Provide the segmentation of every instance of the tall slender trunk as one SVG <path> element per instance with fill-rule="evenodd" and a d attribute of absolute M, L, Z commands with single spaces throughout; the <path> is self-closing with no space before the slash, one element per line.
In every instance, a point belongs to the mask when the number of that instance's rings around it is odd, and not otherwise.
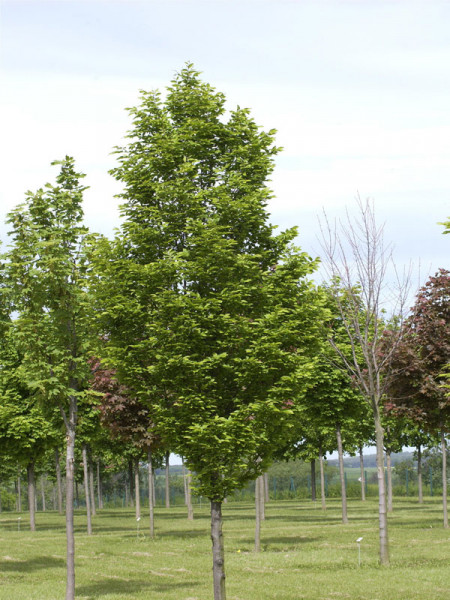
<path fill-rule="evenodd" d="M 392 478 L 392 472 L 391 453 L 390 449 L 386 451 L 386 459 L 387 481 L 387 509 L 388 513 L 393 512 L 393 501 Z"/>
<path fill-rule="evenodd" d="M 364 460 L 363 451 L 363 447 L 361 444 L 359 447 L 360 466 L 360 470 L 361 492 L 361 500 L 364 501 L 366 500 L 365 481 Z"/>
<path fill-rule="evenodd" d="M 83 465 L 84 475 L 84 484 L 85 500 L 87 519 L 87 531 L 88 535 L 92 535 L 91 505 L 90 505 L 89 482 L 87 452 L 86 444 L 83 443 L 82 450 Z"/>
<path fill-rule="evenodd" d="M 260 515 L 261 521 L 265 521 L 265 501 L 264 480 L 264 475 L 262 475 L 258 477 L 259 485 L 259 495 L 260 511 Z"/>
<path fill-rule="evenodd" d="M 213 563 L 213 578 L 214 600 L 226 600 L 225 583 L 225 572 L 224 551 L 224 547 L 222 529 L 222 522 L 221 501 L 211 501 L 211 532 Z"/>
<path fill-rule="evenodd" d="M 266 471 L 263 475 L 264 481 L 264 491 L 265 503 L 267 503 L 270 501 L 269 492 L 269 477 L 267 472 Z"/>
<path fill-rule="evenodd" d="M 154 535 L 154 497 L 153 490 L 154 486 L 153 477 L 152 452 L 151 449 L 148 449 L 148 486 L 149 508 L 149 523 L 150 535 L 153 539 Z"/>
<path fill-rule="evenodd" d="M 255 537 L 254 552 L 260 552 L 261 522 L 261 508 L 260 497 L 261 489 L 259 476 L 255 481 Z"/>
<path fill-rule="evenodd" d="M 90 456 L 88 456 L 88 465 L 89 481 L 90 499 L 92 517 L 96 515 L 95 497 L 94 480 L 93 466 L 92 461 L 92 460 Z"/>
<path fill-rule="evenodd" d="M 69 400 L 69 419 L 65 418 L 66 432 L 66 529 L 67 551 L 67 566 L 66 595 L 65 600 L 74 600 L 75 596 L 75 551 L 74 528 L 74 455 L 77 407 L 76 398 L 72 395 Z"/>
<path fill-rule="evenodd" d="M 134 468 L 135 486 L 134 484 L 135 492 L 135 498 L 136 516 L 136 520 L 140 519 L 141 515 L 140 498 L 140 491 L 139 468 L 139 457 L 135 457 L 134 462 Z"/>
<path fill-rule="evenodd" d="M 443 504 L 443 513 L 444 529 L 449 527 L 448 521 L 447 500 L 447 462 L 445 433 L 441 429 L 441 438 L 442 460 L 442 468 Z"/>
<path fill-rule="evenodd" d="M 418 501 L 421 505 L 423 502 L 423 491 L 422 468 L 422 457 L 421 446 L 422 445 L 418 444 L 417 449 L 417 466 L 418 488 Z"/>
<path fill-rule="evenodd" d="M 28 505 L 30 517 L 30 527 L 31 531 L 35 531 L 35 507 L 36 497 L 35 495 L 36 491 L 35 486 L 34 463 L 30 462 L 27 466 L 28 495 Z"/>
<path fill-rule="evenodd" d="M 59 451 L 57 448 L 55 451 L 55 468 L 56 474 L 57 490 L 57 494 L 58 510 L 59 514 L 62 514 L 63 510 L 62 487 L 61 469 L 60 464 L 60 456 Z"/>
<path fill-rule="evenodd" d="M 186 477 L 186 485 L 187 491 L 186 489 L 187 497 L 188 521 L 189 520 L 193 520 L 194 518 L 193 506 L 192 501 L 191 479 L 191 474 L 189 470 L 187 470 Z"/>
<path fill-rule="evenodd" d="M 377 474 L 379 498 L 379 530 L 380 552 L 380 564 L 385 566 L 389 564 L 388 524 L 387 522 L 386 499 L 386 490 L 384 470 L 384 431 L 381 422 L 378 407 L 378 403 L 374 400 L 372 405 L 373 409 L 376 438 L 376 452 Z"/>
<path fill-rule="evenodd" d="M 42 507 L 42 511 L 45 512 L 46 512 L 46 507 L 45 488 L 45 483 L 46 479 L 44 474 L 42 475 L 41 476 L 41 491 Z"/>
<path fill-rule="evenodd" d="M 22 503 L 21 484 L 21 478 L 20 469 L 18 470 L 17 483 L 17 509 L 19 513 L 22 512 Z"/>
<path fill-rule="evenodd" d="M 100 460 L 98 459 L 96 464 L 97 470 L 97 488 L 98 506 L 99 510 L 103 509 L 103 499 L 102 480 L 101 475 Z"/>
<path fill-rule="evenodd" d="M 319 449 L 319 456 L 320 478 L 321 500 L 321 504 L 322 510 L 326 510 L 325 484 L 324 470 L 323 459 L 322 449 Z"/>
<path fill-rule="evenodd" d="M 340 482 L 341 488 L 342 510 L 342 521 L 344 524 L 348 524 L 347 503 L 344 467 L 343 456 L 343 452 L 341 432 L 339 424 L 336 428 L 336 437 L 337 441 L 339 462 Z"/>
<path fill-rule="evenodd" d="M 168 451 L 165 456 L 165 506 L 166 508 L 170 508 L 170 482 L 169 478 L 170 474 L 170 466 L 169 462 L 170 458 L 170 454 Z"/>
<path fill-rule="evenodd" d="M 310 463 L 311 469 L 311 500 L 315 502 L 317 498 L 316 497 L 316 463 L 314 458 Z"/>

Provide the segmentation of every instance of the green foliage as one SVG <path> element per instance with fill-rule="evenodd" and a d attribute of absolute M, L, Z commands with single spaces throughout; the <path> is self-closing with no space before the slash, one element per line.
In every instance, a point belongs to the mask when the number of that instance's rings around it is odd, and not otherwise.
<path fill-rule="evenodd" d="M 225 121 L 224 96 L 200 80 L 192 66 L 187 66 L 174 80 L 163 103 L 158 93 L 143 93 L 141 106 L 130 111 L 134 119 L 128 147 L 117 149 L 119 165 L 112 173 L 124 184 L 123 227 L 113 244 L 99 240 L 93 257 L 102 276 L 93 281 L 102 311 L 102 325 L 107 344 L 107 364 L 117 370 L 117 375 L 149 409 L 157 432 L 196 474 L 199 492 L 212 499 L 220 499 L 258 474 L 269 459 L 281 435 L 290 427 L 291 399 L 297 394 L 299 365 L 307 363 L 310 350 L 316 343 L 321 306 L 307 277 L 316 267 L 311 258 L 290 246 L 295 229 L 275 236 L 265 208 L 271 194 L 265 182 L 273 167 L 273 132 L 261 132 L 245 109 L 238 108 Z"/>
<path fill-rule="evenodd" d="M 82 240 L 88 231 L 81 225 L 82 213 L 81 203 L 84 189 L 78 181 L 85 176 L 75 171 L 73 159 L 66 157 L 64 161 L 53 163 L 62 165 L 55 186 L 49 184 L 35 193 L 28 192 L 25 204 L 21 205 L 9 214 L 7 221 L 12 227 L 12 249 L 5 255 L 4 276 L 15 310 L 19 313 L 14 326 L 14 343 L 22 357 L 20 376 L 29 388 L 50 407 L 57 405 L 64 409 L 69 395 L 79 396 L 86 385 L 89 373 L 86 357 L 88 349 L 87 340 L 90 336 L 87 315 L 89 303 L 86 287 L 86 271 L 87 267 Z"/>

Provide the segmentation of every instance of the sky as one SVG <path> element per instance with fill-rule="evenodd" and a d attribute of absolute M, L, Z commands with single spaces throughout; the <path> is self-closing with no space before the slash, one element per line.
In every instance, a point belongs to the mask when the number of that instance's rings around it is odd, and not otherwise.
<path fill-rule="evenodd" d="M 109 236 L 119 224 L 118 199 L 114 197 L 121 189 L 107 171 L 115 166 L 113 147 L 121 144 L 131 122 L 125 108 L 139 104 L 139 90 L 164 89 L 186 62 L 192 62 L 205 80 L 226 95 L 228 108 L 249 107 L 256 122 L 266 130 L 277 129 L 276 143 L 285 149 L 277 158 L 271 185 L 275 195 L 269 206 L 271 221 L 282 229 L 295 225 L 299 227 L 298 245 L 315 257 L 320 253 L 318 217 L 324 209 L 332 220 L 356 209 L 355 197 L 373 198 L 378 221 L 385 224 L 386 242 L 394 244 L 397 263 L 420 265 L 421 283 L 440 267 L 448 267 L 449 237 L 442 235 L 443 228 L 437 224 L 450 215 L 450 1 L 379 0 L 238 0 L 84 0 L 0 0 L 1 80 L 1 132 L 0 239 L 6 241 L 5 215 L 24 199 L 26 190 L 34 190 L 55 179 L 58 170 L 49 163 L 70 154 L 76 159 L 77 168 L 86 173 L 85 216 L 89 228 Z"/>

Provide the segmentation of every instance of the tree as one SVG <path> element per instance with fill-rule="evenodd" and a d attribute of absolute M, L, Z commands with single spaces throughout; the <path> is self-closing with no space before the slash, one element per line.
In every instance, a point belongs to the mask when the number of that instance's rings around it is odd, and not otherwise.
<path fill-rule="evenodd" d="M 153 484 L 153 468 L 154 454 L 159 451 L 161 444 L 160 438 L 153 433 L 154 428 L 149 415 L 149 408 L 144 405 L 132 395 L 129 389 L 118 381 L 114 370 L 103 367 L 99 360 L 91 360 L 93 374 L 92 389 L 100 395 L 98 407 L 100 414 L 100 422 L 110 433 L 113 438 L 118 439 L 132 446 L 134 450 L 135 468 L 135 475 L 138 483 L 139 461 L 145 449 L 148 468 L 149 508 L 150 518 L 149 526 L 151 538 L 154 536 L 154 512 L 152 488 Z M 140 519 L 139 508 L 139 487 L 135 485 L 136 497 L 136 517 Z"/>
<path fill-rule="evenodd" d="M 322 230 L 322 245 L 325 265 L 330 281 L 330 290 L 334 297 L 341 322 L 351 349 L 350 357 L 340 348 L 339 341 L 330 336 L 330 343 L 371 409 L 374 422 L 377 453 L 377 473 L 379 496 L 379 521 L 380 563 L 386 566 L 389 562 L 389 556 L 384 467 L 384 432 L 382 424 L 382 402 L 391 371 L 392 356 L 403 334 L 402 327 L 392 328 L 389 351 L 383 353 L 384 309 L 389 308 L 401 324 L 408 285 L 408 278 L 399 281 L 395 294 L 387 286 L 388 268 L 396 272 L 392 259 L 392 249 L 384 245 L 383 228 L 377 225 L 372 204 L 368 201 L 364 203 L 358 199 L 359 217 L 352 218 L 347 213 L 347 220 L 332 227 L 326 217 Z"/>
<path fill-rule="evenodd" d="M 130 110 L 134 120 L 128 146 L 117 149 L 119 164 L 112 174 L 124 184 L 123 229 L 112 245 L 100 239 L 95 253 L 100 275 L 95 282 L 102 315 L 108 363 L 117 370 L 117 375 L 149 409 L 156 431 L 184 460 L 195 476 L 197 491 L 211 500 L 214 600 L 225 599 L 225 581 L 221 503 L 228 494 L 265 470 L 278 440 L 288 428 L 291 411 L 288 401 L 296 391 L 296 375 L 301 361 L 315 341 L 318 318 L 317 300 L 307 279 L 316 266 L 308 256 L 290 247 L 296 233 L 293 229 L 275 236 L 265 208 L 271 195 L 265 182 L 273 167 L 273 132 L 261 132 L 246 109 L 237 108 L 225 121 L 225 97 L 199 79 L 199 74 L 189 65 L 176 76 L 163 103 L 158 92 L 143 93 L 141 106 Z"/>
<path fill-rule="evenodd" d="M 18 207 L 8 215 L 8 222 L 12 227 L 13 246 L 6 256 L 5 272 L 18 316 L 15 322 L 17 346 L 23 354 L 22 375 L 28 386 L 47 408 L 58 407 L 65 426 L 67 446 L 66 459 L 66 502 L 67 570 L 66 600 L 73 600 L 75 591 L 73 512 L 74 453 L 78 402 L 84 397 L 89 377 L 88 355 L 92 328 L 89 319 L 89 303 L 86 285 L 86 259 L 82 241 L 87 232 L 81 223 L 83 214 L 81 204 L 84 187 L 80 185 L 81 174 L 75 171 L 73 158 L 67 157 L 62 161 L 55 163 L 62 166 L 55 185 L 47 184 L 46 189 L 40 189 L 35 193 L 28 192 L 25 204 Z"/>
<path fill-rule="evenodd" d="M 440 434 L 443 463 L 443 472 L 442 476 L 443 494 L 444 527 L 448 527 L 447 504 L 446 449 L 445 435 L 450 429 L 450 398 L 446 393 L 444 386 L 446 365 L 450 362 L 450 271 L 441 268 L 436 275 L 429 278 L 426 284 L 419 290 L 413 310 L 406 324 L 406 333 L 394 356 L 397 374 L 390 386 L 390 401 L 389 408 L 398 415 L 405 415 L 413 420 L 422 428 L 432 434 Z"/>

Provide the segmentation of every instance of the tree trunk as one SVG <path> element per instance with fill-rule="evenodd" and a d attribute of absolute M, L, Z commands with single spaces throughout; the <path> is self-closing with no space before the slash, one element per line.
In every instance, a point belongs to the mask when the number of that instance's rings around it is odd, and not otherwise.
<path fill-rule="evenodd" d="M 135 486 L 134 484 L 135 492 L 135 498 L 136 516 L 136 520 L 140 520 L 141 515 L 140 498 L 140 492 L 139 469 L 139 457 L 135 457 L 134 462 L 134 468 Z"/>
<path fill-rule="evenodd" d="M 384 431 L 382 427 L 380 417 L 378 411 L 378 403 L 374 408 L 374 421 L 376 437 L 376 451 L 377 473 L 379 500 L 379 529 L 380 551 L 380 564 L 385 566 L 389 564 L 388 524 L 387 522 L 386 499 L 386 490 L 384 470 Z"/>
<path fill-rule="evenodd" d="M 387 480 L 387 509 L 388 513 L 393 513 L 393 501 L 392 478 L 392 472 L 391 455 L 391 451 L 387 449 L 386 454 L 386 458 Z"/>
<path fill-rule="evenodd" d="M 448 521 L 447 500 L 447 462 L 445 433 L 441 429 L 441 438 L 442 460 L 442 475 L 443 497 L 443 511 L 444 529 L 449 527 Z"/>
<path fill-rule="evenodd" d="M 326 510 L 325 484 L 323 457 L 322 451 L 320 448 L 319 453 L 320 478 L 321 500 L 321 504 L 322 510 Z"/>
<path fill-rule="evenodd" d="M 260 481 L 259 476 L 255 481 L 255 538 L 254 551 L 259 553 L 260 549 L 260 543 L 261 521 L 261 509 L 260 496 L 261 490 L 260 485 Z"/>
<path fill-rule="evenodd" d="M 265 501 L 264 480 L 264 476 L 262 475 L 258 477 L 259 487 L 259 495 L 260 511 L 260 515 L 261 521 L 265 521 Z"/>
<path fill-rule="evenodd" d="M 35 495 L 36 491 L 35 486 L 34 463 L 30 462 L 27 466 L 28 493 L 28 505 L 30 517 L 30 527 L 31 531 L 35 531 L 35 507 L 36 497 Z"/>
<path fill-rule="evenodd" d="M 194 515 L 192 501 L 191 479 L 191 474 L 189 470 L 187 470 L 186 477 L 187 499 L 188 516 L 188 520 L 192 521 L 194 519 Z"/>
<path fill-rule="evenodd" d="M 423 491 L 422 468 L 422 457 L 421 446 L 420 443 L 417 447 L 417 466 L 418 488 L 418 501 L 421 505 L 423 502 Z"/>
<path fill-rule="evenodd" d="M 83 466 L 84 474 L 84 484 L 85 500 L 87 519 L 87 530 L 88 536 L 92 534 L 91 508 L 90 504 L 89 483 L 88 469 L 86 444 L 83 444 L 82 449 Z"/>
<path fill-rule="evenodd" d="M 22 504 L 21 485 L 21 480 L 20 469 L 18 470 L 17 483 L 17 509 L 20 514 L 22 511 Z"/>
<path fill-rule="evenodd" d="M 98 459 L 96 464 L 97 468 L 97 488 L 98 506 L 99 510 L 103 509 L 103 497 L 102 482 L 100 464 L 100 460 Z"/>
<path fill-rule="evenodd" d="M 46 512 L 46 507 L 45 488 L 45 475 L 42 475 L 41 478 L 41 491 L 42 507 L 42 511 L 45 512 Z"/>
<path fill-rule="evenodd" d="M 187 507 L 188 502 L 188 498 L 187 497 L 188 493 L 187 488 L 187 481 L 186 470 L 185 465 L 183 460 L 182 465 L 182 473 L 183 477 L 184 493 L 185 504 Z"/>
<path fill-rule="evenodd" d="M 222 524 L 221 502 L 211 501 L 211 532 L 213 563 L 213 578 L 214 600 L 226 600 L 225 583 L 224 545 L 223 543 Z"/>
<path fill-rule="evenodd" d="M 269 492 L 269 477 L 267 472 L 266 471 L 263 475 L 264 481 L 264 489 L 265 503 L 267 503 L 270 501 Z"/>
<path fill-rule="evenodd" d="M 76 398 L 72 396 L 70 399 L 69 414 L 69 418 L 66 422 L 66 524 L 67 558 L 66 600 L 75 600 L 75 551 L 74 528 L 74 457 L 75 441 L 76 413 L 77 409 Z"/>
<path fill-rule="evenodd" d="M 359 447 L 360 466 L 360 470 L 361 476 L 360 474 L 361 488 L 361 500 L 364 501 L 366 500 L 365 481 L 364 461 L 363 452 L 363 446 Z"/>
<path fill-rule="evenodd" d="M 88 465 L 89 481 L 90 499 L 92 517 L 96 515 L 95 497 L 94 480 L 93 466 L 92 461 L 90 457 L 88 457 Z"/>
<path fill-rule="evenodd" d="M 311 467 L 311 497 L 312 501 L 316 502 L 316 463 L 314 458 L 310 463 Z"/>
<path fill-rule="evenodd" d="M 342 442 L 340 426 L 338 425 L 336 428 L 336 434 L 338 450 L 339 463 L 340 481 L 341 487 L 342 509 L 342 521 L 344 524 L 348 524 L 347 505 L 345 479 Z"/>
<path fill-rule="evenodd" d="M 167 452 L 165 458 L 165 506 L 166 508 L 170 508 L 170 485 L 169 476 L 170 466 L 169 462 L 170 458 L 170 454 L 171 453 Z"/>
<path fill-rule="evenodd" d="M 56 475 L 57 489 L 57 493 L 58 511 L 61 515 L 63 511 L 62 488 L 61 470 L 60 463 L 60 458 L 59 451 L 57 448 L 55 451 L 55 467 Z"/>
<path fill-rule="evenodd" d="M 154 536 L 154 501 L 153 486 L 154 488 L 153 476 L 152 453 L 150 449 L 148 451 L 148 486 L 149 508 L 149 521 L 150 535 L 152 539 Z"/>

